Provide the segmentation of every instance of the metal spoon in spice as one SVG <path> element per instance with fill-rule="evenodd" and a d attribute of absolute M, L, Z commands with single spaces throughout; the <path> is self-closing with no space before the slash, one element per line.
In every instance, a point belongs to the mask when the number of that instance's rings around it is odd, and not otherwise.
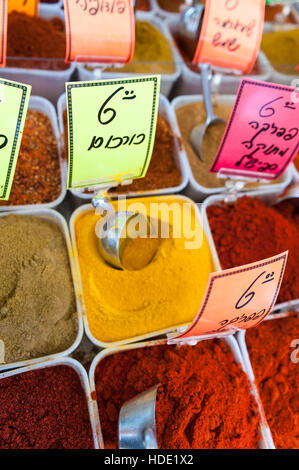
<path fill-rule="evenodd" d="M 157 252 L 161 242 L 155 234 L 155 230 L 151 223 L 150 219 L 142 214 L 128 211 L 121 211 L 115 212 L 113 207 L 109 201 L 103 196 L 97 196 L 92 199 L 92 203 L 95 208 L 97 213 L 101 213 L 103 217 L 97 222 L 96 231 L 99 251 L 104 260 L 110 265 L 118 269 L 136 271 L 145 268 L 153 259 Z M 135 232 L 138 225 L 138 236 Z"/>
<path fill-rule="evenodd" d="M 205 134 L 208 134 L 212 127 L 219 126 L 219 129 L 217 130 L 217 134 L 219 133 L 221 138 L 223 134 L 226 126 L 226 122 L 221 118 L 214 115 L 213 110 L 211 91 L 212 74 L 211 65 L 208 63 L 202 63 L 201 66 L 201 74 L 203 89 L 204 102 L 206 113 L 206 120 L 204 124 L 198 125 L 193 128 L 190 134 L 189 140 L 191 144 L 194 151 L 201 161 L 203 161 L 203 143 Z"/>
<path fill-rule="evenodd" d="M 119 417 L 119 428 L 118 432 L 119 436 L 119 449 L 158 449 L 156 434 L 156 404 L 157 392 L 160 385 L 158 384 L 147 391 L 128 401 L 122 406 Z"/>

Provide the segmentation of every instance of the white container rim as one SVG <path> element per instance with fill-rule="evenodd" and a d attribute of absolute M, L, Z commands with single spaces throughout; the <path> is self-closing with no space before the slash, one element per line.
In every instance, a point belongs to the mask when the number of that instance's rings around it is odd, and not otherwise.
<path fill-rule="evenodd" d="M 210 248 L 218 271 L 222 270 L 216 247 L 211 230 L 208 218 L 207 212 L 207 208 L 214 204 L 225 203 L 225 195 L 216 195 L 208 197 L 203 203 L 202 208 L 203 222 L 204 230 L 208 239 Z M 243 192 L 237 195 L 237 200 L 241 197 L 246 196 L 259 199 L 263 201 L 268 202 L 275 200 L 281 193 L 279 191 L 271 189 L 272 190 L 263 190 L 252 192 Z M 281 311 L 283 312 L 298 308 L 299 304 L 299 299 L 295 299 L 282 303 L 278 303 L 273 307 L 272 312 Z"/>
<path fill-rule="evenodd" d="M 81 276 L 78 252 L 77 248 L 75 228 L 75 222 L 78 216 L 87 211 L 94 210 L 93 206 L 90 204 L 85 204 L 80 206 L 73 212 L 69 222 L 71 238 L 73 247 L 74 259 L 78 276 L 78 283 L 80 291 L 79 297 L 82 307 L 81 309 L 83 317 L 83 322 L 86 335 L 92 343 L 101 348 L 111 348 L 147 340 L 173 332 L 178 328 L 187 325 L 176 325 L 162 330 L 150 332 L 142 335 L 124 339 L 122 340 L 111 342 L 103 342 L 94 337 L 90 329 L 84 300 L 84 295 Z M 166 196 L 156 197 L 163 200 L 176 199 L 191 203 L 194 207 L 195 213 L 200 220 L 201 214 L 197 204 L 188 197 L 181 195 L 170 195 Z M 209 246 L 212 255 L 213 263 L 218 271 L 217 261 L 217 257 L 214 256 L 210 246 Z M 203 224 L 203 231 L 210 245 L 208 237 Z"/>
<path fill-rule="evenodd" d="M 271 440 L 269 437 L 270 430 L 267 422 L 264 421 L 261 411 L 262 410 L 259 395 L 255 384 L 251 379 L 247 369 L 237 341 L 233 335 L 229 335 L 218 339 L 225 341 L 228 344 L 236 362 L 236 363 L 240 364 L 243 371 L 247 375 L 252 393 L 257 403 L 260 416 L 260 430 L 262 438 L 260 442 L 260 448 L 266 448 L 270 449 L 273 448 Z M 163 339 L 161 340 L 157 340 L 131 344 L 124 346 L 111 348 L 101 351 L 94 357 L 89 370 L 89 377 L 91 392 L 91 394 L 94 398 L 93 402 L 94 412 L 98 417 L 98 422 L 100 423 L 100 419 L 96 396 L 95 375 L 95 371 L 99 363 L 105 358 L 112 355 L 130 350 L 156 346 L 167 345 L 167 339 Z M 100 448 L 104 450 L 104 441 L 100 426 L 99 434 L 100 438 L 99 437 Z M 207 341 L 210 339 L 202 338 L 198 341 Z"/>
<path fill-rule="evenodd" d="M 222 195 L 226 190 L 225 186 L 221 187 L 209 188 L 203 186 L 195 179 L 185 148 L 182 138 L 181 138 L 182 144 L 180 150 L 181 154 L 184 154 L 184 160 L 187 165 L 189 176 L 189 181 L 196 191 L 205 195 L 208 196 L 221 193 Z M 176 114 L 176 110 L 188 104 L 199 102 L 203 102 L 203 95 L 182 95 L 174 98 L 171 102 L 171 107 L 172 119 L 176 133 L 181 137 L 181 135 L 180 129 Z M 262 190 L 267 190 L 270 188 L 275 191 L 282 190 L 291 182 L 292 176 L 292 172 L 290 167 L 288 167 L 282 176 L 282 181 L 280 182 L 269 185 L 263 184 L 256 188 L 244 188 L 241 192 L 247 191 L 254 192 Z M 224 103 L 233 105 L 235 101 L 236 95 L 216 94 L 214 99 L 221 104 Z"/>
<path fill-rule="evenodd" d="M 60 132 L 59 132 L 57 116 L 55 108 L 51 102 L 47 99 L 41 96 L 34 95 L 30 97 L 28 109 L 33 110 L 39 111 L 46 116 L 47 116 L 50 121 L 53 133 L 55 138 L 56 144 L 57 156 L 59 161 L 60 175 L 60 180 L 61 188 L 60 195 L 54 200 L 48 203 L 33 204 L 13 205 L 6 205 L 0 206 L 0 212 L 5 211 L 28 210 L 38 210 L 42 208 L 53 208 L 59 205 L 64 199 L 66 195 L 66 176 L 65 165 L 62 158 L 62 153 Z"/>
<path fill-rule="evenodd" d="M 15 211 L 13 215 L 33 216 L 47 219 L 59 226 L 64 237 L 69 260 L 70 269 L 72 278 L 76 303 L 77 315 L 77 334 L 73 344 L 64 351 L 47 355 L 42 357 L 8 363 L 0 365 L 0 371 L 22 367 L 29 365 L 36 364 L 52 359 L 64 357 L 70 355 L 79 345 L 83 337 L 83 328 L 81 304 L 79 300 L 79 295 L 78 276 L 74 259 L 72 247 L 68 227 L 65 218 L 58 212 L 52 209 L 46 208 L 34 211 L 30 210 L 23 210 Z M 11 214 L 11 212 L 0 212 L 0 218 Z"/>
<path fill-rule="evenodd" d="M 69 357 L 65 357 L 63 358 L 49 359 L 42 362 L 38 364 L 16 369 L 6 372 L 0 374 L 0 380 L 17 375 L 40 369 L 59 366 L 67 366 L 72 368 L 76 372 L 79 377 L 81 385 L 83 389 L 86 399 L 88 410 L 91 427 L 94 446 L 95 449 L 99 449 L 100 435 L 100 425 L 98 419 L 98 415 L 94 413 L 93 401 L 91 395 L 90 387 L 87 373 L 81 363 L 74 359 Z"/>
<path fill-rule="evenodd" d="M 159 113 L 165 117 L 169 124 L 171 129 L 174 134 L 174 147 L 173 158 L 181 174 L 181 182 L 179 185 L 171 187 L 152 190 L 148 190 L 136 192 L 122 193 L 111 193 L 110 196 L 112 199 L 120 196 L 125 196 L 128 198 L 158 196 L 179 193 L 184 190 L 188 183 L 188 171 L 184 156 L 180 150 L 179 141 L 178 143 L 179 136 L 176 131 L 176 127 L 173 121 L 173 116 L 171 112 L 171 106 L 168 99 L 164 95 L 160 94 L 159 99 Z M 63 114 L 66 109 L 66 95 L 64 92 L 59 98 L 57 102 L 58 118 L 60 134 L 61 145 L 63 145 L 65 158 L 67 159 L 66 150 L 64 144 L 64 129 Z M 91 193 L 87 194 L 70 188 L 71 193 L 83 200 L 90 201 L 93 196 Z"/>

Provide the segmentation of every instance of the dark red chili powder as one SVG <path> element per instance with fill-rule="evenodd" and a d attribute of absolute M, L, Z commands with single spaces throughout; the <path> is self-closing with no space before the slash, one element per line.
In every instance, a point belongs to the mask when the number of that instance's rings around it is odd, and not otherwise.
<path fill-rule="evenodd" d="M 299 449 L 299 365 L 296 360 L 299 356 L 294 349 L 298 347 L 299 335 L 299 317 L 294 317 L 265 321 L 257 328 L 249 329 L 246 334 L 246 341 L 257 384 L 276 448 Z M 296 344 L 292 344 L 294 340 L 298 340 Z M 295 362 L 291 361 L 293 355 Z"/>
<path fill-rule="evenodd" d="M 12 67 L 32 68 L 36 69 L 59 70 L 69 69 L 69 65 L 64 62 L 66 43 L 66 39 L 63 21 L 57 17 L 50 20 L 40 17 L 33 17 L 23 13 L 14 11 L 8 15 L 7 50 L 7 66 Z M 49 60 L 36 60 L 38 59 L 51 59 Z"/>
<path fill-rule="evenodd" d="M 299 215 L 294 205 L 290 202 L 286 202 L 270 207 L 264 202 L 247 196 L 238 199 L 236 203 L 216 205 L 209 207 L 207 212 L 210 225 L 222 268 L 226 269 L 247 264 L 277 255 L 289 249 L 288 260 L 280 292 L 278 298 L 278 302 L 284 302 L 299 298 L 299 252 L 298 248 L 299 238 Z"/>
<path fill-rule="evenodd" d="M 174 449 L 210 448 L 257 448 L 259 437 L 259 417 L 255 400 L 251 394 L 247 376 L 235 361 L 226 343 L 215 340 L 200 342 L 196 347 L 184 346 L 180 347 L 170 346 L 159 346 L 137 349 L 115 354 L 107 357 L 97 366 L 95 373 L 96 391 L 102 430 L 106 448 L 115 448 L 117 444 L 118 418 L 121 407 L 128 400 L 160 383 L 156 410 L 157 434 L 159 448 Z"/>
<path fill-rule="evenodd" d="M 78 376 L 74 369 L 68 366 L 54 366 L 20 374 L 0 380 L 0 449 L 85 449 L 94 447 L 86 397 Z"/>
<path fill-rule="evenodd" d="M 41 112 L 33 110 L 28 110 L 27 114 L 17 163 L 9 201 L 0 201 L 0 205 L 21 205 L 49 203 L 58 198 L 61 192 L 61 176 L 56 139 L 49 118 Z"/>

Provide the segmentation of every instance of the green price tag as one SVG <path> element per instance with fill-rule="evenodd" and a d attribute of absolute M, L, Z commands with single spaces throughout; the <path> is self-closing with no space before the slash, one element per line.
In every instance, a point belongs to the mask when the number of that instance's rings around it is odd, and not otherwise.
<path fill-rule="evenodd" d="M 69 147 L 68 188 L 77 188 L 107 185 L 122 181 L 141 178 L 145 176 L 151 159 L 155 136 L 159 100 L 160 82 L 160 76 L 149 76 L 124 79 L 113 79 L 102 81 L 78 82 L 66 83 Z"/>
<path fill-rule="evenodd" d="M 3 79 L 0 79 L 0 200 L 8 200 L 10 193 L 21 142 L 31 89 L 31 86 Z"/>

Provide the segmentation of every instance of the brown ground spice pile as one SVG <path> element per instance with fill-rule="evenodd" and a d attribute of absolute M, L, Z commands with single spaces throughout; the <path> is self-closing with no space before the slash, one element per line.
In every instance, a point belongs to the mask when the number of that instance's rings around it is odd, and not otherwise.
<path fill-rule="evenodd" d="M 64 63 L 66 43 L 66 38 L 64 30 L 64 24 L 60 18 L 54 18 L 50 21 L 40 17 L 32 17 L 23 13 L 14 11 L 8 15 L 7 52 L 7 66 L 14 67 L 55 70 L 64 70 L 70 67 L 68 64 Z M 59 60 L 29 60 L 33 58 L 38 59 L 44 58 L 47 59 L 61 59 Z M 21 59 L 13 59 L 18 56 Z"/>
<path fill-rule="evenodd" d="M 132 184 L 112 189 L 111 192 L 122 194 L 131 192 L 146 191 L 174 187 L 180 185 L 182 181 L 182 177 L 180 169 L 178 168 L 174 159 L 175 143 L 175 137 L 168 122 L 159 113 L 158 117 L 155 140 L 152 157 L 146 176 L 143 178 L 135 180 Z M 67 124 L 67 112 L 64 110 L 63 116 L 65 151 L 65 155 L 67 158 L 68 147 Z"/>
<path fill-rule="evenodd" d="M 59 227 L 53 223 L 38 217 L 15 215 L 9 215 L 0 218 L 0 339 L 4 342 L 5 350 L 5 363 L 30 359 L 62 351 L 68 348 L 74 341 L 77 334 L 77 319 L 75 297 L 72 279 L 64 237 Z"/>
<path fill-rule="evenodd" d="M 0 201 L 0 205 L 18 205 L 50 203 L 59 197 L 61 190 L 61 176 L 56 139 L 49 118 L 41 112 L 32 110 L 28 110 L 23 133 L 21 145 L 9 201 Z"/>
<path fill-rule="evenodd" d="M 214 160 L 226 127 L 222 125 L 212 127 L 204 139 L 203 146 L 203 163 L 199 158 L 191 146 L 189 139 L 191 131 L 196 125 L 200 125 L 204 123 L 206 119 L 206 114 L 203 102 L 196 102 L 190 103 L 181 107 L 176 110 L 177 117 L 182 139 L 192 171 L 195 180 L 201 185 L 207 188 L 216 188 L 224 186 L 226 180 L 218 178 L 216 173 L 212 173 L 209 171 Z M 224 106 L 214 101 L 213 108 L 215 115 L 228 121 L 232 108 L 231 106 Z M 250 188 L 260 186 L 260 184 L 247 184 L 245 188 Z M 272 180 L 270 184 L 275 184 L 281 180 Z"/>
<path fill-rule="evenodd" d="M 265 321 L 256 328 L 250 329 L 246 332 L 246 341 L 257 384 L 261 397 L 265 412 L 272 434 L 275 446 L 282 449 L 299 449 L 299 364 L 292 362 L 291 355 L 296 355 L 295 348 L 291 346 L 292 342 L 299 337 L 299 317 L 291 317 L 274 320 Z"/>
<path fill-rule="evenodd" d="M 162 399 L 158 400 L 156 413 L 158 445 L 162 449 L 193 449 L 238 448 L 257 448 L 259 437 L 259 417 L 256 403 L 251 393 L 248 378 L 235 361 L 229 348 L 223 341 L 202 341 L 193 347 L 158 346 L 138 349 L 110 355 L 97 366 L 95 373 L 96 392 L 103 435 L 106 448 L 117 448 L 117 436 L 119 411 L 124 403 L 157 384 L 161 383 Z"/>

